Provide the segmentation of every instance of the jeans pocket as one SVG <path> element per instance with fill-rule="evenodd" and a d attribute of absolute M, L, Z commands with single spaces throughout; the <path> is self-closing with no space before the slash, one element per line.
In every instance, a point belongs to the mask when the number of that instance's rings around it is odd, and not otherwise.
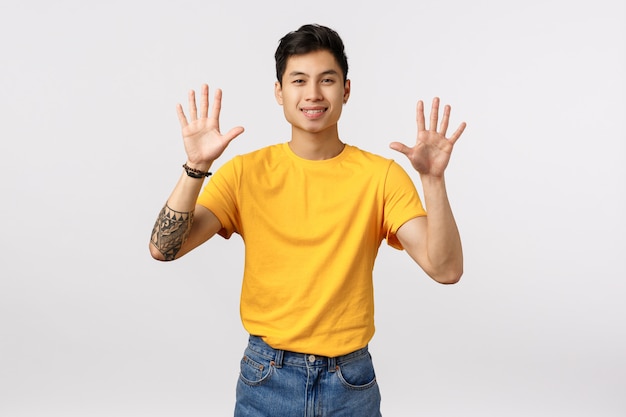
<path fill-rule="evenodd" d="M 364 390 L 376 385 L 376 377 L 371 357 L 369 353 L 367 353 L 344 363 L 340 363 L 337 367 L 337 375 L 341 382 L 346 388 L 354 390 Z"/>
<path fill-rule="evenodd" d="M 257 386 L 262 384 L 269 380 L 273 372 L 273 367 L 269 360 L 265 360 L 264 358 L 257 357 L 247 350 L 240 363 L 240 377 L 241 381 L 250 386 Z"/>

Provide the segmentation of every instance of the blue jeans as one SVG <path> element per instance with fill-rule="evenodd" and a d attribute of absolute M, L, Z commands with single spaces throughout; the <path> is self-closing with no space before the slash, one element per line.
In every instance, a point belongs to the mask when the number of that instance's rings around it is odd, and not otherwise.
<path fill-rule="evenodd" d="M 332 358 L 273 349 L 258 337 L 251 335 L 241 363 L 241 372 L 237 385 L 236 396 L 235 417 L 356 417 L 380 417 L 380 395 L 371 358 L 367 347 L 343 356 Z"/>

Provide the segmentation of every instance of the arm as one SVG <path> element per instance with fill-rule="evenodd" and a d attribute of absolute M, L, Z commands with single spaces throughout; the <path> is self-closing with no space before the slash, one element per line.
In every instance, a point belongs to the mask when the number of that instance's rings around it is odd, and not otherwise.
<path fill-rule="evenodd" d="M 173 191 L 158 216 L 153 229 L 149 246 L 152 257 L 158 260 L 168 261 L 176 259 L 185 254 L 210 238 L 222 227 L 215 215 L 207 209 L 196 204 L 196 200 L 202 187 L 203 179 L 190 177 L 184 171 Z M 214 160 L 220 156 L 231 141 L 243 132 L 243 127 L 235 127 L 223 136 L 220 132 L 219 126 L 222 92 L 218 89 L 215 94 L 212 113 L 208 115 L 208 87 L 205 83 L 202 87 L 199 118 L 197 113 L 195 93 L 192 89 L 189 94 L 189 121 L 185 115 L 181 105 L 177 104 L 177 111 L 182 130 L 183 139 L 187 156 L 187 165 L 191 168 L 207 173 Z"/>
<path fill-rule="evenodd" d="M 460 237 L 448 199 L 444 175 L 454 145 L 464 131 L 466 124 L 462 123 L 450 138 L 446 138 L 451 106 L 445 106 L 442 121 L 438 131 L 438 116 L 439 98 L 434 98 L 432 106 L 429 131 L 425 126 L 423 102 L 419 101 L 417 107 L 418 136 L 416 145 L 411 148 L 397 142 L 392 143 L 389 147 L 406 155 L 415 169 L 419 172 L 423 187 L 425 203 L 429 216 L 412 219 L 399 228 L 396 235 L 407 252 L 429 276 L 440 283 L 449 284 L 458 282 L 463 272 L 463 257 Z"/>

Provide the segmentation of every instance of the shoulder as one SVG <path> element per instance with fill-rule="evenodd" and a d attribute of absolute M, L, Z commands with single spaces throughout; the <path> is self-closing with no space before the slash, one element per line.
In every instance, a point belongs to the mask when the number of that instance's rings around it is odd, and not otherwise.
<path fill-rule="evenodd" d="M 281 144 L 276 144 L 267 146 L 250 152 L 245 154 L 239 155 L 234 158 L 238 158 L 243 161 L 252 161 L 261 159 L 263 160 L 267 160 L 267 158 L 275 158 L 279 157 L 284 156 L 284 143 L 279 143 Z"/>
<path fill-rule="evenodd" d="M 350 149 L 351 155 L 351 159 L 361 166 L 361 171 L 369 180 L 382 186 L 386 194 L 394 194 L 403 195 L 407 193 L 414 194 L 417 192 L 414 182 L 408 172 L 397 162 L 393 159 L 389 158 L 351 146 Z"/>
<path fill-rule="evenodd" d="M 240 172 L 251 167 L 259 168 L 263 166 L 281 159 L 284 155 L 283 144 L 276 144 L 268 146 L 246 153 L 237 155 L 223 163 L 221 167 L 216 171 L 228 171 L 232 173 Z"/>
<path fill-rule="evenodd" d="M 390 159 L 382 156 L 362 149 L 356 146 L 352 145 L 346 144 L 346 150 L 351 158 L 358 158 L 378 163 L 393 161 Z"/>
<path fill-rule="evenodd" d="M 355 146 L 346 144 L 345 152 L 347 152 L 346 159 L 359 162 L 365 164 L 372 166 L 387 166 L 394 161 L 390 159 L 377 154 L 362 149 Z"/>
<path fill-rule="evenodd" d="M 349 154 L 347 159 L 360 164 L 367 168 L 386 175 L 390 172 L 394 173 L 401 172 L 405 172 L 403 168 L 394 160 L 359 148 L 351 145 L 346 145 Z"/>

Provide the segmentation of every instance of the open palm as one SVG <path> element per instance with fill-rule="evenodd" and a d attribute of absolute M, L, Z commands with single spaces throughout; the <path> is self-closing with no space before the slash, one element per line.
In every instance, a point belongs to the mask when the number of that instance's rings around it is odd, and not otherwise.
<path fill-rule="evenodd" d="M 219 118 L 221 109 L 222 91 L 217 89 L 214 96 L 213 107 L 209 115 L 208 85 L 204 84 L 202 88 L 200 102 L 200 110 L 199 115 L 196 103 L 195 92 L 191 90 L 188 97 L 189 103 L 189 120 L 185 115 L 182 105 L 177 104 L 177 112 L 182 131 L 183 140 L 188 159 L 191 164 L 198 166 L 209 165 L 222 154 L 230 142 L 244 131 L 243 127 L 239 126 L 232 129 L 222 136 L 219 125 Z"/>
<path fill-rule="evenodd" d="M 451 108 L 448 104 L 445 107 L 440 127 L 438 124 L 439 110 L 439 98 L 435 97 L 432 103 L 432 107 L 430 117 L 430 125 L 428 130 L 426 129 L 424 111 L 424 105 L 422 101 L 418 101 L 417 108 L 417 124 L 418 130 L 417 141 L 414 147 L 409 147 L 399 142 L 394 142 L 390 144 L 391 148 L 406 155 L 415 169 L 422 175 L 428 175 L 436 177 L 442 177 L 447 166 L 455 143 L 459 138 L 467 125 L 463 121 L 450 138 L 446 138 Z"/>

